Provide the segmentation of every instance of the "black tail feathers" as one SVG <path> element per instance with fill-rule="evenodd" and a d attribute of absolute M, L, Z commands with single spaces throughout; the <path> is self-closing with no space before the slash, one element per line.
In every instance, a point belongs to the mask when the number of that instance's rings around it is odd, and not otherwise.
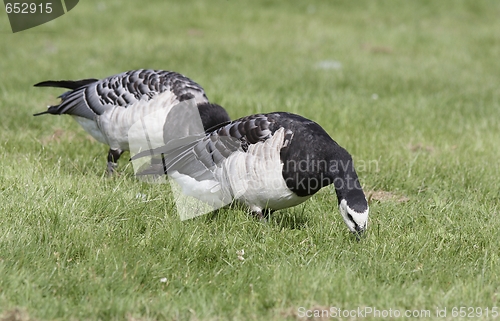
<path fill-rule="evenodd" d="M 37 116 L 47 114 L 51 114 L 56 115 L 60 114 L 59 109 L 59 105 L 55 105 L 57 106 L 49 106 L 47 110 L 45 111 L 33 114 L 33 116 Z"/>
<path fill-rule="evenodd" d="M 36 87 L 51 87 L 66 88 L 72 90 L 76 90 L 90 84 L 98 81 L 98 79 L 85 79 L 74 81 L 67 80 L 55 81 L 51 80 L 40 82 L 34 85 Z M 41 112 L 33 114 L 33 116 L 37 116 L 47 114 L 57 115 L 63 112 L 59 109 L 60 105 L 55 106 L 48 106 L 48 110 Z M 72 91 L 68 91 L 59 96 L 63 101 Z"/>
<path fill-rule="evenodd" d="M 34 85 L 36 87 L 56 87 L 65 88 L 73 90 L 75 90 L 79 88 L 95 82 L 99 79 L 95 79 L 91 78 L 92 79 L 85 79 L 74 81 L 64 80 L 60 81 L 56 81 L 50 80 L 41 82 Z"/>
<path fill-rule="evenodd" d="M 50 114 L 50 113 L 48 110 L 43 112 L 33 114 L 33 116 L 37 116 L 45 114 Z"/>

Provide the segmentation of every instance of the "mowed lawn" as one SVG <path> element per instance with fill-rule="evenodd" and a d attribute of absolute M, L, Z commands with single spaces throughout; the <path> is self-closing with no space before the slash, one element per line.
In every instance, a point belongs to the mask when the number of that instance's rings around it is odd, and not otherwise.
<path fill-rule="evenodd" d="M 500 271 L 499 250 L 500 228 L 500 5 L 499 1 L 222 1 L 110 1 L 83 0 L 68 14 L 36 28 L 12 34 L 5 12 L 0 14 L 0 320 L 297 320 L 314 319 L 374 319 L 404 319 L 407 312 L 431 319 L 456 319 L 461 309 L 476 320 L 491 320 L 500 304 Z M 352 154 L 371 207 L 369 230 L 359 242 L 348 231 L 338 211 L 334 188 L 325 188 L 301 206 L 277 212 L 265 224 L 234 208 L 182 222 L 178 217 L 167 185 L 140 183 L 134 176 L 128 153 L 119 161 L 119 177 L 109 178 L 105 175 L 107 148 L 91 138 L 70 116 L 31 116 L 54 103 L 63 90 L 32 87 L 35 83 L 49 79 L 101 78 L 138 67 L 179 71 L 203 85 L 210 99 L 226 108 L 233 119 L 258 112 L 290 111 L 314 120 Z M 379 314 L 341 314 L 338 310 L 380 310 Z M 244 249 L 244 260 L 237 258 Z"/>

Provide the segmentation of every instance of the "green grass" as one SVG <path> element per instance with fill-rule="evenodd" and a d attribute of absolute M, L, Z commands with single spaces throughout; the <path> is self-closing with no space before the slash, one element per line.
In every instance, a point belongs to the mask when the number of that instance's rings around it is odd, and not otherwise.
<path fill-rule="evenodd" d="M 12 34 L 5 14 L 0 14 L 0 133 L 0 319 L 61 320 L 300 320 L 300 309 L 358 308 L 430 310 L 434 320 L 436 307 L 447 308 L 447 319 L 452 319 L 452 307 L 494 307 L 500 305 L 499 216 L 500 186 L 500 4 L 496 1 L 251 1 L 148 1 L 84 1 L 61 18 L 27 31 Z M 259 112 L 290 111 L 315 120 L 354 156 L 367 195 L 372 193 L 370 225 L 367 235 L 359 243 L 348 231 L 339 214 L 334 190 L 327 187 L 301 206 L 275 213 L 267 224 L 261 223 L 239 210 L 225 210 L 181 223 L 165 185 L 149 185 L 135 180 L 125 155 L 120 163 L 121 176 L 109 179 L 105 175 L 106 147 L 94 141 L 69 117 L 31 117 L 54 101 L 60 90 L 33 88 L 33 84 L 46 79 L 76 79 L 107 76 L 135 68 L 153 68 L 179 71 L 203 85 L 211 100 L 225 106 L 233 118 Z M 236 251 L 245 249 L 244 261 L 238 260 Z M 318 68 L 322 62 L 332 69 Z"/>

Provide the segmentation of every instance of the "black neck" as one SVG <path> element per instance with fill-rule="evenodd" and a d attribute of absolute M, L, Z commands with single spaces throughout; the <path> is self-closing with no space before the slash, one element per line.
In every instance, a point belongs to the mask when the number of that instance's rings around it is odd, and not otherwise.
<path fill-rule="evenodd" d="M 350 207 L 356 211 L 363 212 L 367 207 L 366 199 L 356 173 L 351 155 L 334 141 L 326 134 L 302 136 L 301 139 L 292 139 L 290 146 L 281 150 L 281 158 L 283 162 L 283 177 L 289 189 L 299 196 L 306 196 L 314 194 L 322 188 L 329 185 L 334 184 L 339 204 L 344 198 Z"/>
<path fill-rule="evenodd" d="M 299 196 L 313 195 L 322 188 L 334 183 L 340 187 L 348 186 L 343 182 L 349 182 L 353 179 L 358 179 L 353 166 L 352 158 L 346 150 L 341 147 L 327 135 L 315 136 L 311 135 L 305 139 L 293 139 L 289 147 L 281 149 L 281 158 L 283 162 L 283 176 L 289 189 Z"/>
<path fill-rule="evenodd" d="M 337 176 L 334 180 L 334 184 L 339 204 L 344 199 L 346 200 L 349 207 L 357 212 L 362 213 L 367 209 L 367 204 L 366 199 L 353 164 L 352 159 L 351 159 L 349 165 L 343 168 L 338 171 Z"/>

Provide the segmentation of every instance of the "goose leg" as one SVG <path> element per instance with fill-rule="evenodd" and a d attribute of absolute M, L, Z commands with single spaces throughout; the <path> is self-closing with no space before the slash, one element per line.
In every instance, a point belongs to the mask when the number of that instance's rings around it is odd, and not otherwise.
<path fill-rule="evenodd" d="M 267 222 L 269 218 L 269 215 L 273 213 L 275 211 L 271 209 L 252 209 L 251 213 L 252 213 L 253 216 L 257 218 L 261 221 L 263 222 Z"/>
<path fill-rule="evenodd" d="M 121 155 L 124 151 L 120 149 L 109 149 L 108 153 L 107 171 L 108 175 L 113 175 L 117 166 L 117 162 Z"/>
<path fill-rule="evenodd" d="M 269 220 L 270 215 L 276 210 L 269 209 L 267 208 L 263 210 L 262 213 L 263 216 L 266 221 Z"/>

